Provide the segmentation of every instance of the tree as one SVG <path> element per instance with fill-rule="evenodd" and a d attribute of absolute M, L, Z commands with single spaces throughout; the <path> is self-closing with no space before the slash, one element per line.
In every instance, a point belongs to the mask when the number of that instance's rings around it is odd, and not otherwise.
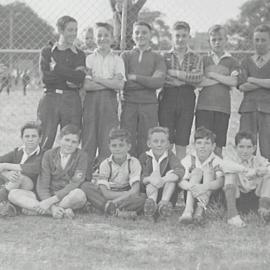
<path fill-rule="evenodd" d="M 251 40 L 253 31 L 256 26 L 262 23 L 270 23 L 270 0 L 249 0 L 243 4 L 240 8 L 240 14 L 236 20 L 232 19 L 227 22 L 227 25 L 232 42 L 230 43 L 234 44 L 235 49 L 252 49 L 252 44 Z"/>
<path fill-rule="evenodd" d="M 40 18 L 30 7 L 23 3 L 19 2 L 15 2 L 7 5 L 0 5 L 0 25 L 1 23 L 0 32 L 0 48 L 5 49 L 39 49 L 46 44 L 51 40 L 55 40 L 56 36 L 53 27 L 49 25 L 46 21 Z"/>

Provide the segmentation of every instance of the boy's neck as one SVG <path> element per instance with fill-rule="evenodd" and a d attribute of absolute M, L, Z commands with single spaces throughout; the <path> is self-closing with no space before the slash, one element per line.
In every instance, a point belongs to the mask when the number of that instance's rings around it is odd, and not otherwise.
<path fill-rule="evenodd" d="M 174 51 L 178 54 L 182 55 L 186 53 L 188 49 L 188 47 L 186 47 L 182 49 L 178 49 L 174 47 Z"/>
<path fill-rule="evenodd" d="M 197 155 L 200 162 L 203 163 L 210 157 L 212 153 L 208 156 L 206 157 L 200 157 Z"/>
<path fill-rule="evenodd" d="M 37 147 L 35 148 L 26 148 L 24 149 L 26 154 L 28 155 L 34 152 L 35 151 Z"/>
<path fill-rule="evenodd" d="M 67 43 L 63 37 L 61 35 L 58 41 L 58 44 L 63 48 L 68 48 L 73 46 L 73 42 L 71 45 L 71 43 Z"/>
<path fill-rule="evenodd" d="M 105 47 L 107 48 L 103 48 L 99 47 L 97 49 L 99 53 L 103 56 L 105 56 L 109 54 L 111 50 L 112 49 Z"/>
<path fill-rule="evenodd" d="M 117 164 L 120 165 L 122 165 L 127 159 L 127 153 L 126 155 L 122 157 L 118 157 L 112 156 L 113 161 Z"/>
<path fill-rule="evenodd" d="M 147 50 L 150 46 L 150 44 L 148 44 L 144 46 L 137 46 L 137 47 L 141 53 L 142 52 L 143 52 Z"/>
<path fill-rule="evenodd" d="M 219 57 L 220 57 L 225 54 L 225 50 L 224 50 L 220 52 L 214 52 L 213 50 L 213 53 Z"/>

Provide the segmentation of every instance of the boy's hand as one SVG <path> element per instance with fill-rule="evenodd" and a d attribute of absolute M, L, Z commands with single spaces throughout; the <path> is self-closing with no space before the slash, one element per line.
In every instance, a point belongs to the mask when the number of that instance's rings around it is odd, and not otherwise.
<path fill-rule="evenodd" d="M 5 177 L 10 181 L 13 183 L 17 183 L 19 180 L 20 176 L 20 172 L 16 171 L 9 171 L 5 173 Z"/>
<path fill-rule="evenodd" d="M 64 216 L 65 212 L 64 208 L 63 208 L 59 206 L 53 205 L 51 208 L 53 218 L 60 219 Z"/>
<path fill-rule="evenodd" d="M 268 168 L 266 167 L 258 167 L 256 170 L 256 175 L 260 177 L 266 175 L 268 172 Z"/>
<path fill-rule="evenodd" d="M 256 169 L 248 168 L 245 173 L 244 173 L 247 178 L 251 178 L 248 180 L 252 180 L 251 177 L 252 179 L 255 175 L 256 177 Z"/>
<path fill-rule="evenodd" d="M 77 88 L 75 89 L 79 88 L 79 86 L 71 82 L 67 81 L 66 82 L 67 86 L 71 88 Z"/>
<path fill-rule="evenodd" d="M 207 187 L 203 184 L 195 184 L 191 186 L 190 190 L 192 194 L 192 196 L 196 198 L 201 195 L 202 195 L 208 191 Z"/>

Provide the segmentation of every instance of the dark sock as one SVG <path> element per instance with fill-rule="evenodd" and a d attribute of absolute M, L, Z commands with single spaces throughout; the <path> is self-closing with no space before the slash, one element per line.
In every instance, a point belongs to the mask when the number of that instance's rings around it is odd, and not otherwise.
<path fill-rule="evenodd" d="M 225 186 L 225 194 L 227 206 L 227 213 L 228 219 L 229 219 L 239 214 L 238 213 L 236 206 L 236 187 L 234 185 L 230 184 L 229 184 Z"/>

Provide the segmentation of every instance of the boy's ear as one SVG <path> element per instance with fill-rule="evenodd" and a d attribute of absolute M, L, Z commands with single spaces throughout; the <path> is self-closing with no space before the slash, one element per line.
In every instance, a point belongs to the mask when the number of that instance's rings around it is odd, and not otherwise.
<path fill-rule="evenodd" d="M 147 140 L 147 145 L 150 149 L 151 144 L 150 146 L 150 142 L 151 141 Z"/>

